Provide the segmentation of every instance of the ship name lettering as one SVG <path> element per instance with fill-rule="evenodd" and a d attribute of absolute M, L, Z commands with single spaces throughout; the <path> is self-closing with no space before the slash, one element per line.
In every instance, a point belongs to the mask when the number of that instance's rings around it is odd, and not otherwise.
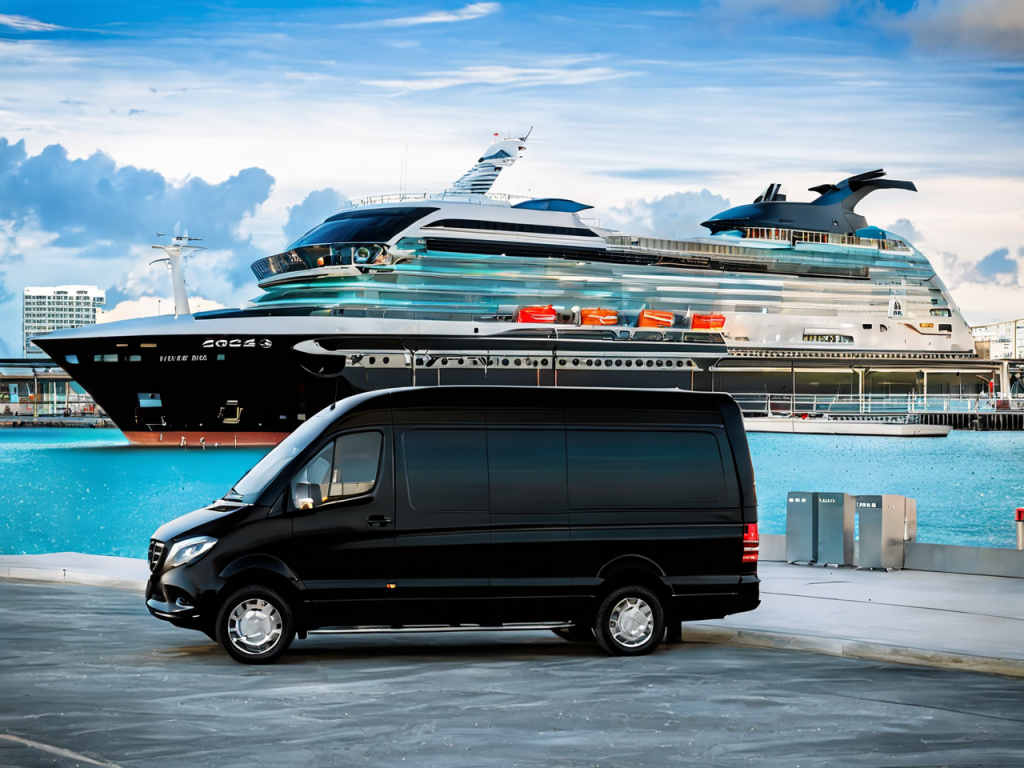
<path fill-rule="evenodd" d="M 203 341 L 202 348 L 256 348 L 256 339 L 235 339 L 208 339 Z"/>

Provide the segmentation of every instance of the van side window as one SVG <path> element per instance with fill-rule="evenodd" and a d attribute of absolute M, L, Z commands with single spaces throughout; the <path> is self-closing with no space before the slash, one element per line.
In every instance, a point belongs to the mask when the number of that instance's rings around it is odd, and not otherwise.
<path fill-rule="evenodd" d="M 485 429 L 410 429 L 403 437 L 410 505 L 418 511 L 486 511 L 488 506 L 487 447 Z"/>
<path fill-rule="evenodd" d="M 326 446 L 296 475 L 291 484 L 291 498 L 293 507 L 301 508 L 311 503 L 314 508 L 326 502 L 367 493 L 374 487 L 380 462 L 382 439 L 381 433 L 373 431 L 344 435 Z"/>
<path fill-rule="evenodd" d="M 717 437 L 707 431 L 639 431 L 567 430 L 568 492 L 570 509 L 657 509 L 686 508 L 723 499 L 726 494 L 726 481 Z"/>
<path fill-rule="evenodd" d="M 525 429 L 521 430 L 489 428 L 488 433 L 488 455 L 490 498 L 490 511 L 495 512 L 530 512 L 563 511 L 567 510 L 565 432 L 561 429 Z"/>

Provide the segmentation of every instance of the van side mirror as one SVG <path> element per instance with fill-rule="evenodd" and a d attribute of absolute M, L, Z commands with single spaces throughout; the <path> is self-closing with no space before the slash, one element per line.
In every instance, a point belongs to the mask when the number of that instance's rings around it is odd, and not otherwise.
<path fill-rule="evenodd" d="M 299 510 L 309 510 L 313 509 L 314 505 L 313 499 L 309 498 L 302 498 L 297 500 L 297 506 Z"/>

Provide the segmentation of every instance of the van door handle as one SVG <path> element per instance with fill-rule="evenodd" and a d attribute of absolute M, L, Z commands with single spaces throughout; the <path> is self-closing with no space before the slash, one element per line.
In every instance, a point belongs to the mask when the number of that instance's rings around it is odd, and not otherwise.
<path fill-rule="evenodd" d="M 367 527 L 372 527 L 376 526 L 383 527 L 388 526 L 391 522 L 391 518 L 383 515 L 370 515 L 365 522 Z"/>

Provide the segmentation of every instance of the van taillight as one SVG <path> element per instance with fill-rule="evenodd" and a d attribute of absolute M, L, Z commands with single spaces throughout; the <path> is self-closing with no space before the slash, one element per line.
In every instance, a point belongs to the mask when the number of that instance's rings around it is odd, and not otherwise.
<path fill-rule="evenodd" d="M 742 562 L 757 562 L 759 551 L 759 537 L 757 524 L 744 524 L 743 541 L 743 549 Z"/>

